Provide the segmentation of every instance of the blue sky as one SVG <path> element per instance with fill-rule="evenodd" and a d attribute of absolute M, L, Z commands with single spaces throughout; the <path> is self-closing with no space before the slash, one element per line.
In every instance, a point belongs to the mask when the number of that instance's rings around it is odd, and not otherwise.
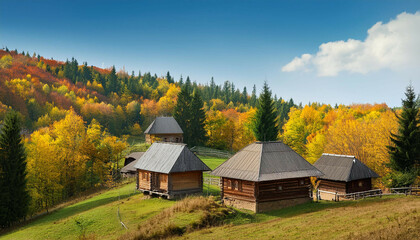
<path fill-rule="evenodd" d="M 380 21 L 384 24 L 394 20 L 403 12 L 413 15 L 420 10 L 420 1 L 342 1 L 338 0 L 326 1 L 188 1 L 12 1 L 0 0 L 0 44 L 9 48 L 39 53 L 43 56 L 60 60 L 75 57 L 80 63 L 87 61 L 89 65 L 125 67 L 127 71 L 148 71 L 164 76 L 168 70 L 177 80 L 181 74 L 201 83 L 207 83 L 212 76 L 219 85 L 226 80 L 233 81 L 237 87 L 251 89 L 254 83 L 260 91 L 264 80 L 268 82 L 274 93 L 284 98 L 292 98 L 297 102 L 320 102 L 332 104 L 339 103 L 386 103 L 391 106 L 399 106 L 405 88 L 411 81 L 418 93 L 420 90 L 420 59 L 407 56 L 411 63 L 410 67 L 393 67 L 407 65 L 405 61 L 383 63 L 372 69 L 368 68 L 375 59 L 367 59 L 364 67 L 353 70 L 353 65 L 337 67 L 338 71 L 323 74 L 331 62 L 348 62 L 348 54 L 337 60 L 336 48 L 331 49 L 327 64 L 320 65 L 316 55 L 321 44 L 339 41 L 346 42 L 349 38 L 362 41 L 361 48 L 370 49 L 369 44 L 363 45 L 370 28 Z M 297 65 L 302 54 L 312 55 L 311 62 Z M 417 37 L 420 27 L 408 30 L 416 34 L 407 36 L 401 42 Z M 395 58 L 405 58 L 406 49 L 402 49 Z M 408 22 L 417 20 L 409 17 Z M 299 58 L 286 68 L 295 58 Z"/>

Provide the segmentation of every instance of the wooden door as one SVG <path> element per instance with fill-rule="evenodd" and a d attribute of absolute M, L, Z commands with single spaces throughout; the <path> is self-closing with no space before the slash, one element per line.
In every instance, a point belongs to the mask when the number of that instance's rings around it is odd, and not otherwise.
<path fill-rule="evenodd" d="M 160 182 L 159 175 L 161 174 L 157 173 L 152 173 L 152 191 L 156 191 L 160 190 Z"/>

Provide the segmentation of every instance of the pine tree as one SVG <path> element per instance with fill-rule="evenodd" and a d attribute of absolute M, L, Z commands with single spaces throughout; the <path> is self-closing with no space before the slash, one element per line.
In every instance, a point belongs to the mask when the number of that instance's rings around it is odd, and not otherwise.
<path fill-rule="evenodd" d="M 252 93 L 250 100 L 250 105 L 253 107 L 255 107 L 257 101 L 256 97 L 257 99 L 256 94 L 256 87 L 254 83 Z"/>
<path fill-rule="evenodd" d="M 197 89 L 195 89 L 193 95 L 191 105 L 191 129 L 190 127 L 191 134 L 191 138 L 189 142 L 186 143 L 191 146 L 196 146 L 196 145 L 200 146 L 204 145 L 204 144 L 206 140 L 206 132 L 204 128 L 205 126 L 206 115 L 204 109 L 204 104 L 200 94 L 198 93 Z"/>
<path fill-rule="evenodd" d="M 177 103 L 174 109 L 174 114 L 173 114 L 176 121 L 177 121 L 184 133 L 183 135 L 184 141 L 185 143 L 189 143 L 189 142 L 191 138 L 190 131 L 190 123 L 192 112 L 191 114 L 191 109 L 190 105 L 192 100 L 191 97 L 188 87 L 184 86 L 178 95 L 178 98 Z"/>
<path fill-rule="evenodd" d="M 169 71 L 168 70 L 166 78 L 169 84 L 170 83 L 174 83 L 174 80 L 171 76 Z"/>
<path fill-rule="evenodd" d="M 263 91 L 260 95 L 258 100 L 257 109 L 255 117 L 254 128 L 253 127 L 255 137 L 259 141 L 273 141 L 277 140 L 278 132 L 277 117 L 277 113 L 274 104 L 273 100 L 271 97 L 271 90 L 270 92 L 267 82 L 264 83 Z"/>
<path fill-rule="evenodd" d="M 21 130 L 21 121 L 19 116 L 16 112 L 12 111 L 7 114 L 7 115 L 0 133 L 0 200 L 0 227 L 8 227 L 13 223 L 25 217 L 27 213 L 30 198 L 26 188 L 26 157 L 23 142 L 20 134 Z"/>
<path fill-rule="evenodd" d="M 414 171 L 414 168 L 418 168 L 420 161 L 420 111 L 419 106 L 416 102 L 416 96 L 413 88 L 411 85 L 406 88 L 406 99 L 402 100 L 402 111 L 398 119 L 399 126 L 397 134 L 391 134 L 391 141 L 393 142 L 393 146 L 388 147 L 391 156 L 391 160 L 390 164 L 391 168 L 397 171 L 405 173 Z"/>

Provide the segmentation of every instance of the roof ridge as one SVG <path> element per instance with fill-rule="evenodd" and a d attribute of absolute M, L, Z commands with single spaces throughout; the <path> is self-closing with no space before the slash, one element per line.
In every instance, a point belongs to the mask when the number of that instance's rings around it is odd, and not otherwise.
<path fill-rule="evenodd" d="M 355 156 L 353 155 L 349 155 L 335 154 L 326 153 L 322 153 L 322 155 L 329 156 L 345 157 L 355 158 Z"/>
<path fill-rule="evenodd" d="M 350 170 L 348 175 L 346 179 L 346 181 L 349 181 L 353 168 L 356 162 L 356 157 L 353 156 L 353 160 L 352 161 Z"/>
<path fill-rule="evenodd" d="M 261 148 L 259 160 L 259 167 L 257 177 L 257 181 L 260 181 L 261 165 L 262 161 L 262 156 L 264 149 L 263 150 L 264 146 L 264 143 L 262 143 L 261 146 Z"/>

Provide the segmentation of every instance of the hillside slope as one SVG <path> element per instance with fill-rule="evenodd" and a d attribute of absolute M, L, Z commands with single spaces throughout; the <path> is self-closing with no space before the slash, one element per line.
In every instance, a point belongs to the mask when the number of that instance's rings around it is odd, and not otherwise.
<path fill-rule="evenodd" d="M 234 226 L 229 225 L 221 227 L 217 227 L 203 230 L 184 235 L 182 239 L 272 239 L 384 239 L 420 239 L 420 197 L 386 197 L 381 199 L 379 198 L 345 202 L 326 202 L 307 204 L 295 208 L 291 208 L 259 215 L 261 222 Z"/>
<path fill-rule="evenodd" d="M 40 218 L 25 226 L 1 236 L 0 239 L 75 239 L 79 238 L 98 239 L 120 239 L 133 238 L 137 236 L 149 236 L 145 239 L 164 236 L 169 237 L 178 237 L 186 239 L 319 239 L 418 239 L 420 235 L 419 229 L 420 225 L 420 197 L 414 197 L 396 196 L 344 202 L 334 202 L 322 201 L 318 203 L 310 203 L 284 209 L 261 214 L 251 214 L 246 212 L 236 211 L 229 213 L 224 210 L 211 207 L 210 209 L 201 211 L 192 210 L 184 204 L 210 203 L 202 198 L 194 198 L 186 202 L 170 201 L 156 198 L 148 199 L 133 191 L 134 185 L 130 184 L 119 188 L 113 189 L 57 211 L 49 215 Z M 223 225 L 219 227 L 206 227 L 202 225 L 203 217 L 208 221 L 209 217 L 218 221 L 211 225 Z M 122 227 L 117 216 L 118 206 L 121 218 L 128 228 L 128 231 Z M 217 220 L 215 216 L 223 216 Z M 186 207 L 186 212 L 181 210 Z"/>

